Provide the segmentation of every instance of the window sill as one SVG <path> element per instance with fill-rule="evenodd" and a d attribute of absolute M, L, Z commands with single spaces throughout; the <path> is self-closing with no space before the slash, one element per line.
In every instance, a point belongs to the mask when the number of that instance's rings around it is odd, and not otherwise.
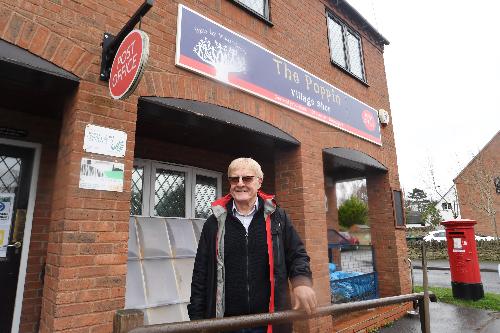
<path fill-rule="evenodd" d="M 264 16 L 256 12 L 250 8 L 239 2 L 234 0 L 230 2 L 234 3 L 233 4 L 241 8 L 247 12 L 248 13 L 254 16 L 265 23 L 266 24 L 271 27 L 275 26 L 274 25 L 272 21 Z"/>
<path fill-rule="evenodd" d="M 341 66 L 335 63 L 334 61 L 330 60 L 331 64 L 342 71 L 358 81 L 364 85 L 364 86 L 369 87 L 371 86 L 368 83 L 357 76 L 353 74 L 352 73 Z"/>

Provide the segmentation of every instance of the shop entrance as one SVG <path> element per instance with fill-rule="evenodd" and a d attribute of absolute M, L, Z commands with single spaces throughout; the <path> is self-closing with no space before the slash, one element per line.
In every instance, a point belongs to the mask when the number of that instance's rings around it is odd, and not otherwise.
<path fill-rule="evenodd" d="M 18 288 L 21 259 L 22 253 L 28 250 L 28 244 L 23 243 L 28 206 L 35 150 L 31 148 L 17 147 L 0 143 L 0 287 L 2 298 L 0 302 L 0 332 L 10 332 L 13 320 L 13 316 L 16 303 L 16 293 Z M 18 296 L 22 298 L 22 293 Z"/>

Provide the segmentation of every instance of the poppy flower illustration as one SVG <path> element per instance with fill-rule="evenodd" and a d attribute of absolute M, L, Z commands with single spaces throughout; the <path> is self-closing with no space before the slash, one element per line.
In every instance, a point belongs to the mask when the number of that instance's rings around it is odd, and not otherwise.
<path fill-rule="evenodd" d="M 213 66 L 216 71 L 216 78 L 224 82 L 228 82 L 228 76 L 230 72 L 244 72 L 246 68 L 245 52 L 240 48 L 222 44 L 217 41 L 212 42 L 205 37 L 196 44 L 193 49 L 194 53 L 202 60 L 206 63 Z"/>
<path fill-rule="evenodd" d="M 376 127 L 376 122 L 375 118 L 373 114 L 367 110 L 364 110 L 361 115 L 361 117 L 366 128 L 370 131 L 374 131 Z"/>

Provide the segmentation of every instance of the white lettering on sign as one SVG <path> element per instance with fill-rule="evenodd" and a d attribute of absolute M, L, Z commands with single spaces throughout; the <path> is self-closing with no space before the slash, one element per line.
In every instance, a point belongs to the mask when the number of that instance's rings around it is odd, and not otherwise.
<path fill-rule="evenodd" d="M 129 74 L 137 67 L 137 53 L 134 53 L 134 49 L 135 41 L 133 41 L 122 53 L 122 54 L 118 56 L 118 63 L 120 66 L 117 73 L 113 75 L 111 85 L 112 83 L 112 87 L 115 87 L 117 83 L 125 78 Z"/>
<path fill-rule="evenodd" d="M 149 53 L 149 39 L 146 33 L 139 30 L 132 30 L 125 38 L 118 49 L 111 68 L 109 84 L 110 95 L 115 99 L 125 99 L 133 92 L 140 80 L 145 69 Z"/>

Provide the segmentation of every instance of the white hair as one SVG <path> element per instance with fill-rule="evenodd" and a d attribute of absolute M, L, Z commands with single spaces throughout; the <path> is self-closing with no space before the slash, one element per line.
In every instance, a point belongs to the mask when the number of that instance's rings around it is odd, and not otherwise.
<path fill-rule="evenodd" d="M 261 168 L 260 164 L 258 162 L 251 158 L 245 158 L 241 157 L 234 160 L 229 164 L 228 169 L 228 177 L 231 173 L 231 171 L 240 166 L 247 167 L 254 171 L 257 177 L 261 179 L 263 179 L 264 175 Z"/>

